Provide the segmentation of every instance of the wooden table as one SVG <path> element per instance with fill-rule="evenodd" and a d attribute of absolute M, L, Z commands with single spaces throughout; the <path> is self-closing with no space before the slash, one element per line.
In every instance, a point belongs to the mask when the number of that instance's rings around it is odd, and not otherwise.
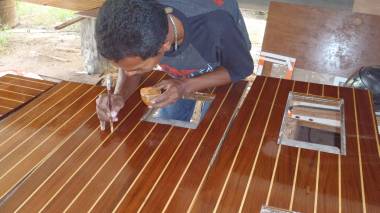
<path fill-rule="evenodd" d="M 49 89 L 56 84 L 48 81 L 33 79 L 15 75 L 7 74 L 7 75 L 0 77 L 0 120 L 4 118 L 10 114 L 23 106 Z"/>
<path fill-rule="evenodd" d="M 380 212 L 380 172 L 379 145 L 373 112 L 370 106 L 370 94 L 365 91 L 261 77 L 257 77 L 234 122 L 222 141 L 223 136 L 245 86 L 245 82 L 215 89 L 216 98 L 201 125 L 195 130 L 145 122 L 140 120 L 146 108 L 140 101 L 138 92 L 134 93 L 121 113 L 114 134 L 99 131 L 94 100 L 104 88 L 66 82 L 60 84 L 19 111 L 0 123 L 0 137 L 7 139 L 0 144 L 0 212 L 11 212 L 17 210 L 28 212 L 41 210 L 52 212 L 67 210 L 71 212 L 99 211 L 106 212 L 114 210 L 127 212 L 141 210 L 145 212 L 157 211 L 182 212 L 189 210 L 196 212 L 208 212 L 215 210 L 222 212 L 235 212 L 240 209 L 246 212 L 257 212 L 264 205 L 304 212 L 318 211 L 323 212 L 360 212 L 365 209 L 369 212 Z M 345 104 L 348 156 L 341 156 L 277 145 L 277 139 L 287 96 L 290 90 L 313 94 L 345 98 Z M 162 74 L 154 73 L 146 79 L 142 86 L 151 85 L 162 78 Z"/>
<path fill-rule="evenodd" d="M 380 58 L 380 16 L 352 13 L 351 10 L 337 10 L 283 3 L 271 2 L 266 27 L 262 50 L 267 52 L 271 52 L 296 58 L 296 67 L 298 68 L 347 77 L 362 66 L 366 66 L 379 64 Z"/>

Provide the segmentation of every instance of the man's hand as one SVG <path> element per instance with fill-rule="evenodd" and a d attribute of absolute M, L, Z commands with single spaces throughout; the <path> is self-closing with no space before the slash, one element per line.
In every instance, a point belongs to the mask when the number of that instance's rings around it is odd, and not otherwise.
<path fill-rule="evenodd" d="M 118 121 L 117 115 L 119 112 L 124 106 L 124 100 L 121 95 L 111 95 L 111 111 L 109 108 L 108 98 L 108 94 L 100 94 L 96 100 L 96 108 L 98 117 L 101 123 L 107 123 L 110 119 L 114 122 Z"/>
<path fill-rule="evenodd" d="M 196 91 L 200 91 L 204 89 L 209 88 L 225 85 L 231 82 L 231 79 L 227 70 L 223 67 L 218 67 L 214 72 L 206 73 L 200 76 L 194 78 L 182 79 L 174 79 L 166 80 L 162 81 L 155 85 L 155 87 L 166 90 L 163 94 L 153 100 L 155 103 L 150 106 L 153 107 L 163 107 L 173 103 L 184 96 Z"/>
<path fill-rule="evenodd" d="M 155 85 L 154 87 L 165 90 L 166 91 L 156 98 L 153 99 L 151 107 L 154 107 L 159 108 L 164 107 L 175 102 L 186 94 L 185 81 L 187 80 L 177 79 L 171 79 L 169 80 L 164 80 Z"/>

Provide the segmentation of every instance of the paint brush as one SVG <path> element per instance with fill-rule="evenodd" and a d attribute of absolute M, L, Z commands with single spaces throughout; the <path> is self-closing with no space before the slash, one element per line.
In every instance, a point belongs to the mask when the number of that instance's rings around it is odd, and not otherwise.
<path fill-rule="evenodd" d="M 110 114 L 109 121 L 110 127 L 111 129 L 111 133 L 115 132 L 114 131 L 114 130 L 111 112 L 112 107 L 111 102 L 112 83 L 112 77 L 111 75 L 107 75 L 106 80 L 106 84 L 108 99 L 108 105 Z"/>

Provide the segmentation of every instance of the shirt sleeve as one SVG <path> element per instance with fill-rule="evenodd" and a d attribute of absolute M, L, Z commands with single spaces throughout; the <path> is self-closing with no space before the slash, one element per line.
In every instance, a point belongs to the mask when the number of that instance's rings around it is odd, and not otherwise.
<path fill-rule="evenodd" d="M 223 28 L 221 31 L 219 47 L 219 52 L 218 54 L 220 58 L 221 66 L 227 69 L 232 81 L 236 82 L 243 79 L 253 73 L 253 69 L 254 67 L 252 58 L 250 52 L 245 39 L 241 32 L 233 20 L 229 15 L 223 15 Z"/>

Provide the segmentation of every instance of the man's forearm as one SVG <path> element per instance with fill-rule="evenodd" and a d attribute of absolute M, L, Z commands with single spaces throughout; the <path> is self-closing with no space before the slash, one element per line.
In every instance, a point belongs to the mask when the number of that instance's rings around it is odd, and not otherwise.
<path fill-rule="evenodd" d="M 127 76 L 125 75 L 123 70 L 121 69 L 119 69 L 117 82 L 115 87 L 115 91 L 114 93 L 122 96 L 125 102 L 129 96 L 136 90 L 140 83 L 141 79 L 141 75 Z"/>
<path fill-rule="evenodd" d="M 213 72 L 208 73 L 195 78 L 192 78 L 184 80 L 184 85 L 185 93 L 187 94 L 209 88 L 225 85 L 231 82 L 231 79 L 229 74 L 227 70 L 223 67 L 219 67 Z"/>

